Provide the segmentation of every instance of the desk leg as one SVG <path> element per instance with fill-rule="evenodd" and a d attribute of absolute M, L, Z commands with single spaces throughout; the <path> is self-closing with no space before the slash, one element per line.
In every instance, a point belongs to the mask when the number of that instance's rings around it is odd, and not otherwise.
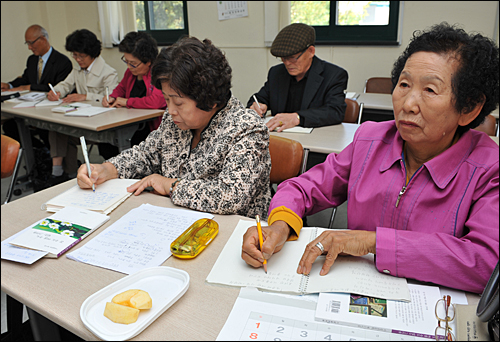
<path fill-rule="evenodd" d="M 18 129 L 20 137 L 20 143 L 24 150 L 25 161 L 26 165 L 27 173 L 30 176 L 35 164 L 35 160 L 30 131 L 28 126 L 25 124 L 24 119 L 15 117 L 15 119 Z"/>
<path fill-rule="evenodd" d="M 27 307 L 29 318 L 30 324 L 32 329 L 33 335 L 35 341 L 61 341 L 59 330 L 59 326 L 53 322 L 31 309 Z"/>
<path fill-rule="evenodd" d="M 131 147 L 131 139 L 132 137 L 139 127 L 139 126 L 140 125 L 136 124 L 135 125 L 131 125 L 126 127 L 124 127 L 115 131 L 116 136 L 115 137 L 115 146 L 117 146 L 120 152 Z"/>

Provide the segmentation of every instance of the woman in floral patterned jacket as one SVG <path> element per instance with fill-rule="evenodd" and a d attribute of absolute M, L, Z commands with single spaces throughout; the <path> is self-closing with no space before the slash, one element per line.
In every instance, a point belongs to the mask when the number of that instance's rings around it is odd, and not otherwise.
<path fill-rule="evenodd" d="M 167 103 L 167 108 L 159 128 L 151 133 L 145 141 L 100 164 L 91 164 L 90 179 L 85 164 L 79 169 L 77 178 L 80 188 L 88 188 L 114 178 L 136 178 L 141 180 L 126 189 L 138 195 L 147 187 L 153 187 L 157 194 L 170 197 L 174 204 L 196 210 L 220 214 L 237 214 L 249 217 L 260 215 L 266 217 L 271 198 L 269 180 L 271 165 L 269 150 L 269 131 L 255 111 L 246 108 L 236 98 L 231 96 L 231 69 L 223 53 L 207 39 L 201 41 L 193 37 L 185 37 L 170 47 L 162 49 L 152 69 L 153 84 L 162 91 Z"/>

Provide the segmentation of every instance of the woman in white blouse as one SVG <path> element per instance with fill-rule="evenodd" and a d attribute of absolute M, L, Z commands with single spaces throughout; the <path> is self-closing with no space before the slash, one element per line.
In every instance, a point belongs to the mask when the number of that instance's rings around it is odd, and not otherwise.
<path fill-rule="evenodd" d="M 93 104 L 99 105 L 106 93 L 106 87 L 111 91 L 118 85 L 118 78 L 117 71 L 106 63 L 100 55 L 101 51 L 101 43 L 97 38 L 95 34 L 85 29 L 75 31 L 66 37 L 66 48 L 78 64 L 67 77 L 64 81 L 57 84 L 54 88 L 55 92 L 49 91 L 47 96 L 50 101 L 55 101 L 62 99 L 62 103 L 89 101 Z M 49 186 L 55 185 L 75 176 L 77 168 L 77 147 L 78 139 L 59 132 L 49 131 L 49 137 L 50 149 L 53 166 L 52 175 L 48 182 Z"/>

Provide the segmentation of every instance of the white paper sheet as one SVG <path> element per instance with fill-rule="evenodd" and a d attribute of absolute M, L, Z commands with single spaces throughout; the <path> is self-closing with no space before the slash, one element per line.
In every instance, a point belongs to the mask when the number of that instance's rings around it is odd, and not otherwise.
<path fill-rule="evenodd" d="M 107 214 L 110 212 L 132 194 L 126 191 L 128 187 L 140 180 L 134 179 L 112 179 L 96 186 L 96 191 L 94 192 L 90 189 L 81 189 L 78 184 L 59 195 L 53 198 L 43 205 L 42 208 L 50 212 L 54 212 L 66 206 L 71 206 L 84 209 L 100 212 Z"/>
<path fill-rule="evenodd" d="M 101 107 L 96 107 L 90 106 L 92 107 L 87 107 L 79 108 L 78 110 L 74 111 L 67 112 L 63 115 L 68 116 L 91 117 L 92 116 L 104 113 L 104 112 L 111 111 L 116 109 L 115 107 L 111 108 Z"/>
<path fill-rule="evenodd" d="M 283 132 L 290 133 L 301 133 L 308 134 L 312 132 L 313 130 L 313 128 L 309 128 L 297 126 L 283 130 Z M 267 124 L 273 117 L 274 116 L 267 116 L 265 119 L 265 123 Z"/>
<path fill-rule="evenodd" d="M 287 242 L 281 251 L 273 255 L 267 264 L 268 270 L 267 274 L 260 268 L 254 268 L 246 264 L 241 257 L 241 249 L 243 236 L 248 228 L 255 225 L 255 221 L 248 221 L 240 220 L 238 224 L 218 258 L 206 280 L 207 282 L 235 286 L 251 286 L 271 291 L 292 293 L 297 294 L 304 293 L 337 292 L 356 293 L 381 298 L 410 301 L 410 295 L 406 279 L 395 277 L 378 272 L 373 261 L 373 253 L 362 257 L 342 256 L 337 259 L 327 275 L 321 277 L 319 273 L 326 257 L 321 255 L 314 263 L 309 276 L 304 276 L 296 273 L 297 267 L 307 244 L 326 229 L 318 228 L 303 228 L 298 240 Z"/>
<path fill-rule="evenodd" d="M 203 218 L 214 218 L 211 214 L 181 209 L 174 209 L 159 207 L 148 204 L 144 204 L 139 207 L 131 210 L 126 214 L 82 247 L 66 255 L 70 259 L 128 274 L 133 273 L 148 267 L 159 266 L 171 255 L 170 244 L 193 223 L 197 220 Z"/>
<path fill-rule="evenodd" d="M 28 264 L 32 264 L 46 255 L 49 252 L 45 252 L 34 250 L 13 246 L 8 242 L 10 241 L 31 229 L 31 226 L 24 229 L 12 236 L 6 239 L 1 242 L 1 258 L 7 260 Z"/>

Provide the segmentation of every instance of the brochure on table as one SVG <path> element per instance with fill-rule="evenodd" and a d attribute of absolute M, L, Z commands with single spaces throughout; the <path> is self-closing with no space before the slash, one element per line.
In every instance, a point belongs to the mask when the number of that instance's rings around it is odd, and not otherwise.
<path fill-rule="evenodd" d="M 71 207 L 66 207 L 56 213 L 37 222 L 28 228 L 21 234 L 12 239 L 9 243 L 16 246 L 47 252 L 46 257 L 56 258 L 60 256 L 72 247 L 89 235 L 96 229 L 109 220 L 108 216 L 83 209 Z"/>

